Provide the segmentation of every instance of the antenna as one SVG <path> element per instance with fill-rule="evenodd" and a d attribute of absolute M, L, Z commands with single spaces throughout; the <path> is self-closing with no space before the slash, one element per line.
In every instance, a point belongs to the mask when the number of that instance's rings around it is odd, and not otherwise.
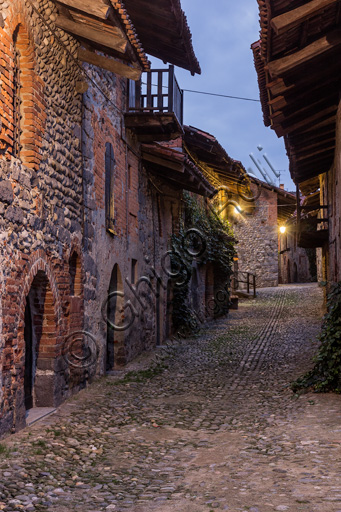
<path fill-rule="evenodd" d="M 263 170 L 257 162 L 253 154 L 251 152 L 249 155 L 251 159 L 257 168 L 263 178 L 268 184 L 272 184 L 270 179 L 268 175 L 266 174 L 265 170 Z M 270 180 L 270 183 L 269 182 Z"/>
<path fill-rule="evenodd" d="M 266 162 L 276 177 L 277 178 L 279 179 L 280 177 L 280 172 L 278 172 L 276 171 L 267 157 L 267 155 L 265 154 L 263 154 L 263 157 Z"/>

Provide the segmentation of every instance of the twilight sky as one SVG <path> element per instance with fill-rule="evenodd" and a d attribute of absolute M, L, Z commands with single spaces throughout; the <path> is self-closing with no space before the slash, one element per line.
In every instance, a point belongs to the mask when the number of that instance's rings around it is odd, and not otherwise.
<path fill-rule="evenodd" d="M 258 4 L 256 0 L 240 0 L 234 3 L 227 0 L 214 0 L 210 3 L 205 0 L 181 0 L 182 7 L 187 17 L 193 38 L 193 45 L 203 73 L 192 77 L 188 71 L 176 67 L 176 75 L 181 88 L 258 99 L 259 93 L 250 45 L 259 38 Z M 288 170 L 288 159 L 285 152 L 283 139 L 278 139 L 274 131 L 264 126 L 260 103 L 202 95 L 184 92 L 184 122 L 209 132 L 215 136 L 231 157 L 241 161 L 247 170 L 250 166 L 256 175 L 262 179 L 251 160 L 249 154 L 261 159 L 266 169 L 270 170 L 261 156 L 265 153 L 275 169 L 283 171 L 280 182 L 284 183 L 286 189 L 296 190 Z M 165 67 L 155 59 L 151 59 L 154 67 Z M 269 171 L 277 186 L 279 180 Z M 259 152 L 256 145 L 262 145 L 264 150 Z"/>

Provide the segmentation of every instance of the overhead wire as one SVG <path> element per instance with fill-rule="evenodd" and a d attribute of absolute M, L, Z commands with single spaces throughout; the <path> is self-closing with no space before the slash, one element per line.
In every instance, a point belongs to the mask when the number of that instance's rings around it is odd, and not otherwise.
<path fill-rule="evenodd" d="M 182 89 L 183 91 L 187 92 L 200 94 L 205 95 L 220 97 L 232 99 L 236 99 L 240 100 L 256 102 L 260 103 L 260 100 L 256 99 L 243 97 L 228 95 L 221 94 L 208 92 L 200 91 L 196 90 Z"/>

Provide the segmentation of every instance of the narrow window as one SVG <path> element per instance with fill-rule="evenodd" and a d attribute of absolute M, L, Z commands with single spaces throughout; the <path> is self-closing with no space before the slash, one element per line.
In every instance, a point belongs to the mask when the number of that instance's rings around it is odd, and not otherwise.
<path fill-rule="evenodd" d="M 113 148 L 111 143 L 106 143 L 105 160 L 105 203 L 106 225 L 106 229 L 113 234 L 116 234 L 114 228 L 114 170 L 115 166 L 114 153 Z"/>
<path fill-rule="evenodd" d="M 15 31 L 13 38 L 14 58 L 13 81 L 13 124 L 14 128 L 13 137 L 13 155 L 16 159 L 20 157 L 21 143 L 20 145 L 21 131 L 21 96 L 20 91 L 21 87 L 20 80 L 20 54 L 17 46 L 18 30 Z"/>
<path fill-rule="evenodd" d="M 131 190 L 131 165 L 128 165 L 128 189 Z"/>
<path fill-rule="evenodd" d="M 136 259 L 132 259 L 131 266 L 131 283 L 134 284 L 136 283 L 137 279 L 137 261 Z"/>

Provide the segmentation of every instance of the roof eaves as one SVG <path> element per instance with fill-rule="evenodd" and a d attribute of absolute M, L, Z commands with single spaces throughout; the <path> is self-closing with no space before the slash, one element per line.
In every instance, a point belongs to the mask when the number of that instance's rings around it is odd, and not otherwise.
<path fill-rule="evenodd" d="M 138 38 L 138 35 L 134 26 L 125 7 L 123 2 L 119 0 L 110 0 L 112 5 L 114 8 L 125 31 L 128 39 L 134 49 L 135 49 L 144 71 L 150 70 L 150 62 L 143 48 L 141 43 Z"/>

